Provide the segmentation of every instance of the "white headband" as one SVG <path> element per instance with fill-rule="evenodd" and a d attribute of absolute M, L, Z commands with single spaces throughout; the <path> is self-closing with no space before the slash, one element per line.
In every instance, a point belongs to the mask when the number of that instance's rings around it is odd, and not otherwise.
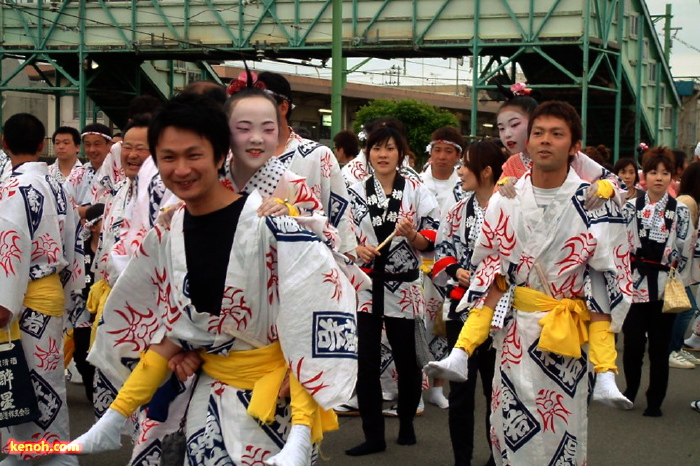
<path fill-rule="evenodd" d="M 456 148 L 458 152 L 462 152 L 463 150 L 461 146 L 451 141 L 447 140 L 433 140 L 427 145 L 426 150 L 427 153 L 430 153 L 434 145 L 441 143 L 450 145 Z"/>
<path fill-rule="evenodd" d="M 98 132 L 94 131 L 88 131 L 81 134 L 81 139 L 85 137 L 87 135 L 97 135 L 102 137 L 111 142 L 113 138 L 103 133 Z"/>
<path fill-rule="evenodd" d="M 86 241 L 91 237 L 91 233 L 90 228 L 95 225 L 100 221 L 103 219 L 103 215 L 101 215 L 85 223 L 81 232 L 81 236 L 84 242 L 85 241 Z"/>

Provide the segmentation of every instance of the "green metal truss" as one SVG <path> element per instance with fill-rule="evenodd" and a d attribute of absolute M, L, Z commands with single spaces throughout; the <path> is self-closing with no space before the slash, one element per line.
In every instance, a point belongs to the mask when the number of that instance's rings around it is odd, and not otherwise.
<path fill-rule="evenodd" d="M 664 50 L 655 33 L 652 19 L 643 0 L 424 0 L 198 0 L 54 1 L 39 0 L 31 4 L 5 0 L 0 5 L 0 58 L 20 58 L 21 64 L 7 76 L 0 76 L 0 92 L 14 89 L 11 79 L 29 65 L 38 71 L 48 86 L 31 91 L 78 95 L 83 109 L 88 96 L 103 103 L 105 112 L 115 112 L 121 101 L 143 91 L 171 96 L 175 86 L 172 60 L 196 62 L 207 76 L 216 77 L 209 64 L 229 60 L 268 58 L 331 58 L 343 68 L 347 57 L 473 57 L 473 88 L 471 132 L 477 134 L 477 104 L 484 92 L 496 89 L 495 80 L 514 81 L 517 68 L 523 70 L 530 86 L 549 98 L 567 99 L 579 108 L 590 140 L 611 145 L 616 154 L 629 154 L 637 142 L 674 144 L 679 103 Z M 155 83 L 145 64 L 154 59 L 171 61 L 166 87 Z M 335 109 L 340 103 L 345 69 L 338 69 L 333 76 Z M 52 77 L 40 71 L 39 64 L 49 64 L 57 70 Z M 104 86 L 111 86 L 109 97 L 101 94 Z"/>

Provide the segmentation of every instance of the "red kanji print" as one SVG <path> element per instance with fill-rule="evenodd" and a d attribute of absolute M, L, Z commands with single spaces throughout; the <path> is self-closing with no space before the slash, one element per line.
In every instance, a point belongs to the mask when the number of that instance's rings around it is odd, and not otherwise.
<path fill-rule="evenodd" d="M 167 277 L 167 271 L 164 267 L 161 274 L 158 269 L 154 269 L 154 273 L 155 279 L 151 278 L 152 283 L 158 288 L 158 293 L 156 305 L 160 309 L 161 305 L 165 305 L 166 311 L 166 325 L 170 331 L 172 329 L 172 325 L 180 319 L 181 315 L 178 307 L 171 303 L 172 287 Z"/>
<path fill-rule="evenodd" d="M 268 456 L 271 452 L 270 450 L 266 450 L 262 448 L 251 445 L 247 445 L 245 448 L 245 452 L 241 458 L 243 465 L 250 466 L 264 466 Z"/>
<path fill-rule="evenodd" d="M 405 219 L 407 219 L 413 223 L 414 219 L 416 216 L 417 212 L 413 203 L 410 203 L 407 209 L 404 209 L 403 205 L 401 206 L 397 221 L 397 225 L 398 224 Z"/>
<path fill-rule="evenodd" d="M 277 326 L 273 324 L 269 327 L 267 334 L 267 338 L 270 343 L 277 341 L 279 339 Z"/>
<path fill-rule="evenodd" d="M 323 214 L 323 208 L 317 197 L 315 197 L 305 182 L 304 178 L 300 178 L 291 181 L 292 185 L 296 192 L 293 204 L 302 206 L 304 208 L 313 210 Z"/>
<path fill-rule="evenodd" d="M 52 238 L 50 233 L 45 233 L 32 242 L 32 247 L 31 260 L 35 261 L 43 257 L 45 258 L 48 265 L 51 265 L 57 263 L 61 253 L 61 249 L 58 243 Z"/>
<path fill-rule="evenodd" d="M 227 385 L 220 381 L 214 381 L 211 385 L 212 390 L 214 391 L 215 395 L 220 396 L 221 396 L 226 389 Z"/>
<path fill-rule="evenodd" d="M 401 290 L 401 294 L 402 298 L 399 302 L 399 306 L 401 307 L 401 312 L 410 312 L 414 316 L 419 315 L 423 302 L 423 295 L 418 286 L 411 285 L 407 289 Z"/>
<path fill-rule="evenodd" d="M 481 265 L 477 269 L 474 275 L 474 281 L 477 287 L 487 287 L 492 281 L 500 270 L 500 258 L 496 255 L 489 255 L 483 260 Z"/>
<path fill-rule="evenodd" d="M 231 182 L 228 178 L 226 178 L 219 181 L 221 182 L 221 183 L 224 187 L 233 192 L 235 192 L 235 190 Z"/>
<path fill-rule="evenodd" d="M 516 273 L 520 274 L 523 273 L 522 269 L 524 267 L 526 267 L 524 274 L 528 274 L 534 264 L 534 260 L 533 256 L 529 255 L 530 254 L 523 253 L 520 258 L 518 266 L 517 265 Z"/>
<path fill-rule="evenodd" d="M 140 423 L 140 435 L 137 440 L 137 444 L 144 444 L 149 441 L 148 436 L 149 431 L 153 428 L 158 426 L 160 423 L 147 417 Z"/>
<path fill-rule="evenodd" d="M 501 209 L 499 216 L 499 218 L 495 232 L 499 242 L 499 248 L 501 255 L 509 257 L 516 244 L 515 238 L 515 234 L 510 227 L 509 222 L 509 217 Z"/>
<path fill-rule="evenodd" d="M 558 299 L 582 296 L 584 284 L 582 280 L 578 282 L 579 274 L 577 273 L 572 273 L 559 287 L 554 283 L 549 283 L 553 296 Z"/>
<path fill-rule="evenodd" d="M 459 231 L 463 216 L 461 206 L 462 202 L 460 205 L 454 209 L 449 211 L 445 217 L 445 221 L 447 224 L 449 229 L 447 234 L 450 238 L 455 236 Z"/>
<path fill-rule="evenodd" d="M 407 182 L 412 188 L 414 190 L 416 190 L 421 183 L 422 185 L 422 181 L 420 181 L 411 176 L 410 176 L 405 177 L 405 178 Z"/>
<path fill-rule="evenodd" d="M 358 312 L 372 312 L 372 301 L 370 300 L 371 301 L 366 301 L 360 304 L 358 308 Z"/>
<path fill-rule="evenodd" d="M 332 159 L 333 155 L 328 151 L 323 153 L 321 157 L 320 163 L 321 167 L 321 173 L 323 178 L 330 178 L 332 171 Z"/>
<path fill-rule="evenodd" d="M 126 322 L 126 326 L 120 329 L 108 332 L 108 334 L 120 336 L 115 343 L 115 347 L 122 344 L 132 344 L 132 351 L 140 351 L 145 350 L 149 343 L 158 326 L 158 322 L 154 312 L 148 308 L 144 312 L 140 312 L 135 309 L 126 302 L 126 310 L 115 310 L 114 313 Z"/>
<path fill-rule="evenodd" d="M 17 189 L 16 189 L 19 185 L 19 179 L 13 177 L 8 180 L 4 185 L 0 186 L 0 200 L 6 200 L 12 197 L 17 193 Z"/>
<path fill-rule="evenodd" d="M 500 387 L 492 387 L 492 396 L 490 401 L 491 407 L 491 413 L 496 412 L 499 408 L 501 404 L 500 395 L 501 395 L 501 391 Z"/>
<path fill-rule="evenodd" d="M 562 251 L 568 251 L 565 258 L 555 263 L 561 267 L 557 275 L 563 275 L 568 271 L 575 268 L 584 263 L 589 259 L 594 252 L 597 242 L 592 233 L 585 232 L 580 235 L 575 237 L 569 238 L 565 243 Z"/>
<path fill-rule="evenodd" d="M 16 274 L 15 266 L 19 261 L 21 257 L 22 251 L 17 244 L 20 239 L 20 237 L 16 230 L 8 230 L 0 233 L 0 267 L 2 267 L 5 273 L 6 277 Z"/>
<path fill-rule="evenodd" d="M 507 364 L 519 365 L 523 356 L 522 344 L 517 333 L 517 323 L 513 320 L 508 329 L 507 334 L 502 345 L 502 351 L 500 364 L 503 366 Z"/>
<path fill-rule="evenodd" d="M 487 219 L 484 219 L 482 226 L 482 233 L 481 235 L 484 239 L 480 245 L 482 247 L 488 250 L 492 250 L 495 249 L 495 233 Z"/>
<path fill-rule="evenodd" d="M 268 293 L 268 301 L 271 306 L 275 300 L 279 301 L 278 289 L 279 279 L 277 272 L 277 248 L 270 246 L 270 251 L 266 255 L 266 265 L 268 273 L 267 287 Z"/>
<path fill-rule="evenodd" d="M 427 301 L 425 310 L 428 315 L 429 319 L 427 319 L 431 322 L 435 321 L 438 312 L 441 311 L 442 305 L 441 307 L 442 301 L 434 297 L 432 297 Z"/>
<path fill-rule="evenodd" d="M 302 368 L 304 361 L 304 356 L 295 364 L 291 360 L 289 363 L 289 367 L 293 374 L 299 382 L 307 391 L 312 396 L 314 396 L 323 389 L 324 389 L 330 386 L 325 384 L 321 380 L 325 371 L 321 371 L 307 379 L 302 379 Z"/>
<path fill-rule="evenodd" d="M 620 289 L 621 293 L 627 296 L 632 296 L 634 293 L 634 288 L 630 272 L 630 258 L 628 248 L 622 245 L 618 245 L 613 251 L 614 255 L 617 272 L 616 276 L 619 289 Z"/>
<path fill-rule="evenodd" d="M 317 199 L 321 199 L 322 195 L 322 188 L 320 184 L 316 184 L 310 187 L 311 191 L 311 192 Z"/>
<path fill-rule="evenodd" d="M 555 434 L 555 421 L 557 417 L 568 425 L 568 417 L 571 413 L 571 411 L 567 410 L 563 403 L 564 396 L 553 390 L 542 389 L 538 393 L 536 401 L 538 413 L 539 413 L 542 420 L 542 424 L 545 432 L 550 430 Z"/>
<path fill-rule="evenodd" d="M 222 306 L 218 321 L 215 328 L 209 328 L 209 332 L 214 332 L 221 333 L 228 322 L 233 321 L 236 330 L 243 330 L 247 328 L 249 320 L 252 316 L 252 310 L 247 306 L 243 290 L 231 286 L 225 288 L 222 300 Z"/>
<path fill-rule="evenodd" d="M 329 283 L 333 286 L 333 290 L 332 299 L 335 299 L 336 301 L 340 301 L 343 292 L 338 271 L 335 268 L 328 273 L 324 273 L 323 276 L 324 278 L 323 283 Z"/>
<path fill-rule="evenodd" d="M 356 179 L 357 180 L 363 180 L 368 174 L 364 165 L 358 162 L 358 163 L 353 164 L 353 165 L 350 170 L 352 177 Z"/>
<path fill-rule="evenodd" d="M 39 361 L 38 367 L 47 371 L 51 371 L 55 370 L 63 359 L 60 351 L 59 351 L 56 339 L 50 337 L 48 340 L 48 346 L 45 350 L 41 346 L 37 345 L 34 355 Z"/>

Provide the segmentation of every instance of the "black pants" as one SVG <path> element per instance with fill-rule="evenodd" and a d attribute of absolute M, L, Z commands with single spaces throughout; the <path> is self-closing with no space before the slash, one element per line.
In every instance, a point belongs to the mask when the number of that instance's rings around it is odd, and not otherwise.
<path fill-rule="evenodd" d="M 477 381 L 477 374 L 481 374 L 481 382 L 487 408 L 485 421 L 486 425 L 486 441 L 490 444 L 490 424 L 492 385 L 495 367 L 496 351 L 491 346 L 491 338 L 479 346 L 468 360 L 468 379 L 464 382 L 450 382 L 449 405 L 449 425 L 450 435 L 454 456 L 455 466 L 461 466 L 470 465 L 474 447 L 474 425 L 475 397 Z M 448 346 L 453 349 L 463 325 L 462 321 L 446 321 L 446 327 Z"/>
<path fill-rule="evenodd" d="M 420 399 L 422 376 L 416 360 L 414 320 L 374 316 L 370 313 L 358 312 L 357 317 L 358 352 L 358 368 L 357 395 L 363 430 L 366 440 L 374 443 L 384 441 L 384 420 L 382 412 L 382 393 L 380 379 L 381 349 L 381 336 L 382 326 L 385 326 L 388 339 L 391 346 L 398 377 L 398 416 L 401 422 L 412 422 Z"/>
<path fill-rule="evenodd" d="M 74 329 L 74 340 L 75 346 L 73 358 L 75 362 L 76 367 L 82 378 L 86 396 L 92 404 L 93 398 L 93 382 L 95 369 L 93 365 L 86 361 L 90 343 L 91 328 L 88 327 Z"/>
<path fill-rule="evenodd" d="M 624 342 L 623 363 L 627 387 L 624 394 L 633 402 L 640 386 L 644 353 L 648 335 L 649 346 L 648 351 L 650 363 L 650 376 L 649 387 L 646 394 L 648 408 L 659 409 L 665 397 L 668 385 L 669 367 L 669 344 L 676 315 L 662 313 L 663 301 L 653 301 L 646 303 L 636 303 L 632 304 L 623 325 Z"/>

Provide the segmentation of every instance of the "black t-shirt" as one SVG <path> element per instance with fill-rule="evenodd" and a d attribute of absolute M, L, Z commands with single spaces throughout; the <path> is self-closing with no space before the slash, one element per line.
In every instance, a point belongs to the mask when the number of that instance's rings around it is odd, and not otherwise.
<path fill-rule="evenodd" d="M 188 283 L 189 297 L 197 311 L 214 315 L 220 315 L 224 287 L 230 254 L 239 218 L 247 197 L 243 196 L 226 207 L 211 213 L 198 216 L 190 215 L 186 210 L 183 225 L 186 261 L 188 272 Z"/>
<path fill-rule="evenodd" d="M 95 259 L 95 252 L 91 250 L 90 242 L 89 238 L 84 246 L 85 279 L 85 286 L 82 291 L 83 298 L 87 301 L 89 293 L 91 287 L 94 283 L 94 274 L 91 269 L 93 263 Z"/>

